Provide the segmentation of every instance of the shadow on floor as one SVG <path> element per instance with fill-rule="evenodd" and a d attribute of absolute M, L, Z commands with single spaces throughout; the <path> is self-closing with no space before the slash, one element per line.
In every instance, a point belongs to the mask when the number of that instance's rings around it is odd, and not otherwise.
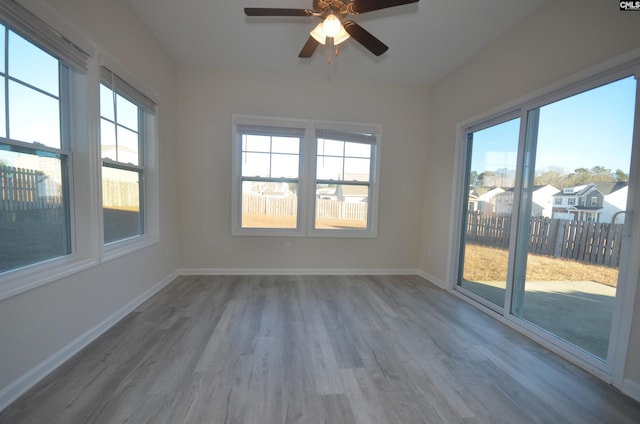
<path fill-rule="evenodd" d="M 616 290 L 615 288 L 589 281 L 542 281 L 540 282 L 527 282 L 524 294 L 522 308 L 518 311 L 513 311 L 515 315 L 568 342 L 602 359 L 606 359 Z M 505 288 L 497 287 L 495 282 L 482 283 L 465 281 L 462 287 L 501 307 L 504 302 Z"/>

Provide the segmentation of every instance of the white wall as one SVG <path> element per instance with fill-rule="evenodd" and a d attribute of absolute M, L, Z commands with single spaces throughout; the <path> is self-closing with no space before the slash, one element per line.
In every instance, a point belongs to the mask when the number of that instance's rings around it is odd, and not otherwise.
<path fill-rule="evenodd" d="M 452 181 L 457 124 L 542 89 L 567 77 L 640 46 L 640 18 L 637 13 L 619 12 L 617 2 L 597 0 L 564 0 L 548 2 L 522 22 L 498 38 L 469 61 L 432 87 L 428 158 L 426 165 L 425 203 L 420 268 L 444 285 L 449 284 L 448 261 L 451 249 L 442 247 L 449 244 L 452 223 L 451 197 L 454 190 Z M 630 381 L 640 383 L 640 314 L 636 312 L 626 375 Z M 640 293 L 634 308 L 640 312 Z"/>
<path fill-rule="evenodd" d="M 239 268 L 372 269 L 415 269 L 418 260 L 421 201 L 426 145 L 428 91 L 411 86 L 387 85 L 366 82 L 303 78 L 294 78 L 278 75 L 230 72 L 181 67 L 179 74 L 180 194 L 180 205 L 190 205 L 181 209 L 181 259 L 183 268 Z M 232 155 L 231 118 L 234 113 L 241 114 L 376 123 L 382 124 L 380 207 L 378 239 L 294 238 L 231 236 L 231 159 Z M 293 244 L 290 253 L 284 250 L 285 241 Z"/>
<path fill-rule="evenodd" d="M 25 374 L 31 371 L 35 373 L 45 370 L 50 363 L 43 362 L 64 355 L 69 346 L 82 340 L 81 337 L 168 276 L 177 268 L 177 183 L 172 165 L 175 161 L 177 67 L 161 49 L 153 37 L 121 0 L 100 1 L 96 0 L 55 0 L 50 3 L 71 27 L 106 50 L 115 60 L 126 65 L 127 69 L 157 93 L 159 102 L 159 140 L 158 159 L 160 171 L 160 242 L 150 247 L 7 299 L 0 303 L 0 404 L 30 381 L 34 374 Z"/>

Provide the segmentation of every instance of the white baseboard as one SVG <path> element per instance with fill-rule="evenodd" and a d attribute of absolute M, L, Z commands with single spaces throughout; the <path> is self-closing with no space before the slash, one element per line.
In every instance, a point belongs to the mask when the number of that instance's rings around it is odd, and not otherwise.
<path fill-rule="evenodd" d="M 86 332 L 27 372 L 11 383 L 0 391 L 0 412 L 8 406 L 36 384 L 69 359 L 97 338 L 122 319 L 128 314 L 163 288 L 176 278 L 178 274 L 174 272 L 135 298 L 94 327 Z"/>
<path fill-rule="evenodd" d="M 394 268 L 392 269 L 328 269 L 324 268 L 320 269 L 312 268 L 184 268 L 176 271 L 178 275 L 420 275 L 419 270 L 415 269 Z"/>
<path fill-rule="evenodd" d="M 630 397 L 639 402 L 640 402 L 640 383 L 628 379 L 624 379 L 621 391 L 626 395 Z"/>
<path fill-rule="evenodd" d="M 444 290 L 449 290 L 449 285 L 444 281 L 424 271 L 420 270 L 416 270 L 417 275 L 418 275 L 429 282 L 440 288 Z"/>

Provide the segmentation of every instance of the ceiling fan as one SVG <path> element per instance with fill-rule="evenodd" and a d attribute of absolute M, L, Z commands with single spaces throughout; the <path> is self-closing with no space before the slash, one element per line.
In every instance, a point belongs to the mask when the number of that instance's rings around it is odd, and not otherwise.
<path fill-rule="evenodd" d="M 313 0 L 313 9 L 273 8 L 244 8 L 246 16 L 254 16 L 287 17 L 291 16 L 300 17 L 315 17 L 323 20 L 311 32 L 307 41 L 298 56 L 302 58 L 308 58 L 312 56 L 319 44 L 326 44 L 327 38 L 331 38 L 335 47 L 352 37 L 375 55 L 380 56 L 388 50 L 388 46 L 383 43 L 357 23 L 351 20 L 343 20 L 349 15 L 354 15 L 417 2 L 420 0 Z"/>

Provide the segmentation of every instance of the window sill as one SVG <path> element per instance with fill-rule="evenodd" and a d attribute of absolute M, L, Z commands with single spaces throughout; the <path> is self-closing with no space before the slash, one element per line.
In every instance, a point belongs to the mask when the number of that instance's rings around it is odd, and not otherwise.
<path fill-rule="evenodd" d="M 98 264 L 97 260 L 93 258 L 79 258 L 75 256 L 53 259 L 49 261 L 11 271 L 8 271 L 0 276 L 0 301 L 4 300 L 33 289 L 37 288 L 92 267 Z"/>
<path fill-rule="evenodd" d="M 155 244 L 159 241 L 156 238 L 147 236 L 140 236 L 112 243 L 104 246 L 104 249 L 101 262 L 104 263 L 135 252 Z"/>
<path fill-rule="evenodd" d="M 341 238 L 364 239 L 368 239 L 377 238 L 377 233 L 373 230 L 333 230 L 329 229 L 321 230 L 315 229 L 309 231 L 309 237 L 328 238 Z"/>
<path fill-rule="evenodd" d="M 250 229 L 234 229 L 232 232 L 232 236 L 239 236 L 241 237 L 250 236 L 285 237 L 302 237 L 325 238 L 341 238 L 364 239 L 368 239 L 377 238 L 377 232 L 373 230 L 333 230 L 329 229 L 325 230 L 310 230 L 306 233 L 300 230 L 267 229 L 255 228 Z"/>

